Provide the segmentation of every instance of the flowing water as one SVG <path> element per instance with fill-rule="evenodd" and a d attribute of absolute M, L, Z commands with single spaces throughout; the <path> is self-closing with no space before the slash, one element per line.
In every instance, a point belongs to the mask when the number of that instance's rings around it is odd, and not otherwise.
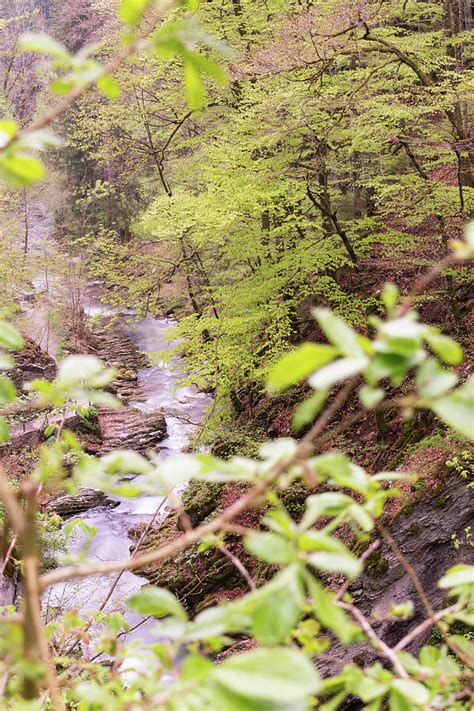
<path fill-rule="evenodd" d="M 131 402 L 128 406 L 151 412 L 160 412 L 165 416 L 168 436 L 160 443 L 159 456 L 166 457 L 184 450 L 202 420 L 210 402 L 210 396 L 200 392 L 194 386 L 179 387 L 180 357 L 174 356 L 169 360 L 151 364 L 139 372 L 139 382 L 144 397 L 138 402 Z M 67 610 L 76 610 L 84 617 L 103 606 L 104 612 L 123 611 L 132 630 L 126 637 L 146 642 L 156 639 L 156 622 L 143 622 L 142 617 L 126 610 L 126 600 L 148 582 L 144 577 L 125 571 L 119 576 L 115 574 L 92 577 L 54 585 L 43 596 L 43 607 L 48 620 L 60 616 Z M 35 341 L 55 358 L 59 342 L 54 328 L 50 328 L 50 308 L 58 299 L 68 304 L 71 284 L 48 267 L 58 255 L 57 246 L 52 236 L 53 222 L 48 206 L 38 203 L 33 206 L 29 240 L 29 252 L 36 265 L 32 281 L 34 292 L 40 299 L 25 298 L 22 308 L 27 321 L 26 329 Z M 139 526 L 146 525 L 160 509 L 154 522 L 160 523 L 168 513 L 167 505 L 160 496 L 145 495 L 131 499 L 111 497 L 120 504 L 114 508 L 98 507 L 80 515 L 81 520 L 97 529 L 87 553 L 87 560 L 106 561 L 128 560 L 134 544 L 129 532 Z M 167 340 L 165 333 L 175 322 L 170 319 L 147 318 L 139 321 L 133 321 L 133 312 L 116 315 L 116 321 L 125 331 L 137 348 L 146 353 L 156 353 L 171 350 L 174 345 Z M 86 291 L 86 311 L 90 316 L 111 313 L 97 297 L 97 289 L 92 285 Z M 85 534 L 78 531 L 68 541 L 69 553 L 76 554 L 81 551 L 87 539 Z M 0 586 L 0 597 L 6 605 L 12 601 L 14 590 L 8 578 L 4 578 L 4 589 Z M 73 259 L 69 263 L 74 273 Z M 87 653 L 87 647 L 83 642 L 83 649 Z"/>
<path fill-rule="evenodd" d="M 174 356 L 170 361 L 153 364 L 139 371 L 139 381 L 144 397 L 140 402 L 131 402 L 128 406 L 139 408 L 148 412 L 163 412 L 167 426 L 167 437 L 160 443 L 159 456 L 164 457 L 184 451 L 210 403 L 210 396 L 200 392 L 193 386 L 180 387 L 177 368 L 180 364 L 179 357 Z M 79 516 L 83 521 L 98 530 L 88 550 L 88 560 L 113 561 L 129 559 L 134 543 L 129 535 L 130 529 L 148 523 L 160 507 L 158 522 L 164 519 L 168 511 L 166 503 L 161 496 L 144 495 L 131 499 L 111 497 L 120 504 L 113 509 L 102 507 L 93 509 Z M 125 601 L 148 580 L 125 570 L 117 581 L 117 574 L 97 576 L 52 586 L 45 597 L 44 603 L 50 617 L 67 609 L 78 609 L 83 616 L 100 608 L 114 583 L 115 587 L 104 609 L 105 612 L 126 610 Z M 174 347 L 165 337 L 166 331 L 175 324 L 172 320 L 149 317 L 141 321 L 129 323 L 123 326 L 136 347 L 147 353 L 163 352 Z M 129 611 L 124 614 L 130 627 L 138 626 L 128 634 L 127 638 L 150 642 L 156 638 L 156 624 L 150 621 L 144 623 L 139 615 Z M 72 553 L 78 552 L 84 544 L 85 534 L 75 534 L 69 545 Z M 89 314 L 94 315 L 103 308 L 96 300 L 91 298 L 88 305 Z"/>

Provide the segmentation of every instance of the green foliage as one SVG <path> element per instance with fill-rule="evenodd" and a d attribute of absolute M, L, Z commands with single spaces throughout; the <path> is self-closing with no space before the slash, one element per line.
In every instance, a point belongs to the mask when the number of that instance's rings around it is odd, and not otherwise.
<path fill-rule="evenodd" d="M 141 676 L 117 694 L 114 678 L 98 666 L 104 682 L 99 687 L 90 679 L 88 663 L 66 693 L 87 709 L 106 703 L 115 709 L 126 708 L 129 694 L 136 688 L 152 700 L 157 692 L 164 695 L 160 707 L 175 710 L 223 706 L 230 709 L 305 709 L 318 696 L 329 697 L 325 708 L 335 708 L 350 694 L 378 709 L 388 695 L 392 708 L 423 708 L 462 689 L 464 657 L 458 662 L 446 656 L 444 647 L 434 653 L 424 646 L 418 659 L 404 652 L 387 657 L 394 667 L 391 672 L 377 663 L 363 670 L 351 664 L 339 674 L 321 682 L 311 660 L 327 648 L 328 642 L 318 636 L 322 628 L 330 631 L 344 644 L 364 640 L 366 630 L 352 604 L 345 602 L 323 582 L 325 574 L 338 574 L 352 581 L 362 573 L 363 564 L 337 535 L 349 525 L 360 540 L 370 534 L 389 497 L 398 494 L 385 483 L 402 475 L 385 472 L 370 476 L 339 451 L 298 459 L 298 444 L 292 439 L 279 439 L 261 446 L 259 459 L 234 457 L 225 461 L 206 453 L 184 454 L 162 460 L 126 450 L 111 452 L 97 458 L 84 454 L 75 437 L 66 431 L 42 451 L 35 478 L 48 484 L 61 477 L 64 453 L 74 449 L 77 462 L 73 469 L 73 481 L 127 497 L 145 493 L 166 495 L 181 481 L 239 481 L 256 485 L 271 505 L 262 521 L 267 530 L 251 531 L 243 539 L 248 552 L 261 561 L 279 568 L 270 580 L 235 601 L 208 608 L 191 620 L 180 601 L 166 589 L 146 586 L 129 600 L 129 607 L 139 615 L 160 618 L 160 635 L 169 641 L 154 650 L 166 667 L 184 647 L 189 655 L 172 684 L 161 685 L 160 672 L 147 686 Z M 360 338 L 350 326 L 327 310 L 315 314 L 334 347 L 303 347 L 274 366 L 270 382 L 274 388 L 292 385 L 316 369 L 315 373 L 328 369 L 327 360 L 342 355 L 338 362 L 354 358 L 364 362 L 362 373 L 370 385 L 387 376 L 401 384 L 415 366 L 423 375 L 416 380 L 417 394 L 405 396 L 413 407 L 418 403 L 435 409 L 449 398 L 463 402 L 465 383 L 446 396 L 454 382 L 446 382 L 446 371 L 419 353 L 428 329 L 411 311 L 400 317 L 391 302 L 392 319 L 377 321 L 375 339 Z M 92 356 L 70 356 L 61 363 L 55 381 L 36 381 L 31 385 L 41 399 L 37 407 L 73 400 L 103 401 L 103 390 L 114 375 Z M 472 621 L 474 580 L 472 565 L 457 565 L 447 571 L 438 584 L 457 601 L 447 617 L 452 623 Z M 302 519 L 296 524 L 280 502 L 277 493 L 281 487 L 309 476 L 327 490 L 308 496 Z M 206 657 L 206 649 L 220 650 L 233 634 L 247 634 L 263 646 L 213 665 Z M 93 617 L 107 629 L 99 648 L 114 656 L 118 652 L 113 640 L 130 627 L 119 612 L 104 613 L 99 609 Z M 86 538 L 78 555 L 62 557 L 65 563 L 85 563 L 95 527 L 74 519 L 63 528 L 67 537 L 80 527 Z M 12 679 L 24 678 L 22 653 L 8 624 L 3 640 L 9 655 Z M 67 616 L 49 628 L 57 644 L 85 624 L 75 620 L 73 629 Z M 7 323 L 0 336 L 11 349 L 20 347 L 20 335 Z M 226 534 L 207 538 L 203 526 L 203 540 L 206 546 L 222 546 Z M 390 614 L 405 618 L 412 613 L 410 604 L 394 606 Z M 439 679 L 449 663 L 451 684 L 443 688 Z M 141 474 L 132 482 L 120 481 L 124 473 Z M 462 419 L 452 402 L 451 420 Z M 13 683 L 9 697 L 22 700 Z M 380 355 L 394 354 L 384 361 L 384 371 L 378 363 Z M 7 401 L 15 400 L 15 395 L 6 384 Z M 295 650 L 293 640 L 300 640 L 303 649 Z M 310 626 L 316 636 L 312 642 L 308 636 Z M 452 636 L 449 644 L 458 645 L 458 637 Z M 420 676 L 420 665 L 429 669 Z M 63 666 L 71 663 L 60 657 Z"/>
<path fill-rule="evenodd" d="M 76 437 L 60 427 L 51 428 L 37 465 L 23 488 L 27 512 L 33 511 L 40 485 L 55 487 L 68 476 L 67 488 L 76 492 L 82 485 L 128 499 L 142 494 L 167 497 L 173 491 L 173 503 L 180 511 L 180 491 L 187 482 L 241 483 L 244 494 L 231 507 L 165 546 L 171 556 L 187 544 L 200 544 L 201 553 L 214 546 L 227 554 L 251 589 L 235 601 L 212 605 L 192 619 L 174 594 L 164 588 L 145 586 L 127 602 L 141 616 L 158 617 L 160 642 L 138 646 L 126 635 L 132 631 L 121 609 L 92 611 L 90 620 L 72 610 L 45 625 L 39 620 L 39 588 L 77 577 L 131 567 L 86 562 L 97 529 L 86 521 L 69 520 L 63 529 L 67 537 L 79 531 L 85 540 L 81 550 L 62 559 L 71 565 L 37 578 L 35 545 L 43 549 L 58 521 L 46 521 L 45 536 L 22 506 L 1 473 L 3 501 L 25 559 L 20 561 L 29 584 L 24 586 L 23 615 L 5 609 L 0 629 L 1 672 L 6 709 L 64 705 L 77 710 L 161 708 L 167 711 L 296 711 L 317 707 L 330 711 L 355 696 L 371 711 L 470 708 L 474 644 L 454 633 L 456 623 L 472 625 L 474 611 L 473 565 L 452 566 L 438 582 L 451 606 L 436 613 L 443 640 L 439 647 L 423 646 L 417 656 L 404 651 L 417 626 L 392 649 L 377 637 L 376 622 L 365 617 L 350 595 L 349 582 L 361 576 L 364 564 L 348 543 L 367 544 L 389 498 L 400 494 L 391 484 L 404 476 L 396 471 L 370 474 L 340 451 L 311 454 L 312 439 L 326 436 L 325 425 L 349 403 L 342 395 L 356 389 L 362 409 L 400 408 L 406 418 L 417 409 L 429 409 L 462 436 L 471 437 L 474 414 L 472 379 L 448 369 L 461 363 L 464 352 L 457 341 L 425 323 L 411 306 L 418 292 L 402 298 L 397 287 L 390 285 L 379 293 L 348 294 L 343 279 L 351 281 L 362 260 L 374 260 L 379 249 L 389 258 L 405 256 L 427 223 L 440 240 L 440 256 L 446 257 L 448 230 L 455 229 L 474 202 L 468 173 L 464 110 L 469 90 L 460 83 L 460 72 L 468 73 L 463 35 L 443 26 L 446 11 L 438 3 L 366 3 L 363 9 L 338 0 L 315 4 L 224 1 L 217 10 L 212 2 L 199 9 L 214 35 L 182 14 L 199 10 L 194 0 L 183 1 L 148 39 L 139 40 L 155 3 L 141 0 L 121 0 L 119 15 L 126 29 L 115 30 L 108 44 L 120 43 L 124 58 L 141 45 L 148 51 L 121 65 L 116 78 L 109 75 L 105 42 L 103 60 L 90 45 L 73 54 L 59 42 L 38 33 L 22 38 L 20 48 L 51 57 L 52 92 L 71 98 L 98 87 L 67 116 L 70 128 L 70 167 L 84 183 L 72 198 L 71 245 L 80 254 L 87 254 L 91 272 L 114 289 L 115 303 L 138 305 L 138 314 L 174 301 L 183 316 L 174 332 L 191 372 L 186 381 L 215 389 L 218 416 L 225 418 L 229 402 L 234 409 L 252 407 L 266 385 L 275 394 L 306 381 L 315 391 L 294 413 L 295 428 L 307 427 L 342 386 L 304 442 L 282 438 L 264 444 L 256 457 L 233 456 L 227 460 L 204 452 L 161 458 L 122 449 L 97 457 L 85 453 Z M 119 402 L 105 390 L 115 374 L 94 356 L 71 355 L 60 362 L 55 380 L 36 379 L 28 387 L 32 397 L 22 404 L 9 377 L 0 376 L 0 440 L 9 439 L 7 418 L 14 411 L 72 406 L 85 413 L 90 405 L 116 406 Z M 43 166 L 30 153 L 46 148 L 55 140 L 43 132 L 19 131 L 17 122 L 0 122 L 0 172 L 14 186 L 25 187 L 42 176 Z M 383 660 L 361 668 L 355 662 L 322 680 L 314 666 L 333 641 L 369 643 Z M 264 510 L 259 530 L 245 531 L 245 551 L 265 566 L 267 578 L 258 585 L 228 546 L 234 518 L 251 503 Z M 22 336 L 9 320 L 0 321 L 0 370 L 10 370 L 10 353 L 23 347 Z M 309 484 L 303 515 L 295 521 L 279 500 L 285 488 Z M 309 303 L 320 302 L 313 316 L 330 344 L 300 343 Z M 216 60 L 226 52 L 217 34 L 240 50 L 228 86 Z M 214 663 L 210 659 L 242 634 L 259 647 Z M 443 265 L 473 257 L 472 227 Z M 413 612 L 411 603 L 396 601 L 388 614 L 406 620 Z M 105 164 L 117 167 L 115 183 L 96 177 Z M 164 551 L 148 552 L 141 562 L 159 561 Z M 446 271 L 446 291 L 452 297 L 452 274 Z M 139 659 L 132 673 L 127 674 L 127 659 Z M 16 543 L 5 525 L 5 542 Z M 183 70 L 186 104 L 180 91 Z M 73 453 L 72 474 L 65 459 Z"/>

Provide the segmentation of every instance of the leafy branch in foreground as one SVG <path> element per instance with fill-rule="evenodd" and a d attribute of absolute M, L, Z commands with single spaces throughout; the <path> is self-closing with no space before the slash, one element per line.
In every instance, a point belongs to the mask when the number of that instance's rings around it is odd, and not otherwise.
<path fill-rule="evenodd" d="M 175 8 L 182 7 L 191 11 L 196 9 L 196 2 L 192 0 L 151 0 L 144 2 L 137 0 L 122 0 L 119 15 L 124 24 L 120 50 L 104 64 L 92 58 L 96 46 L 84 47 L 75 55 L 70 54 L 65 46 L 48 35 L 29 33 L 20 37 L 17 49 L 21 52 L 33 52 L 48 56 L 57 75 L 51 84 L 52 91 L 63 98 L 50 109 L 22 129 L 14 120 L 0 120 L 0 174 L 13 187 L 26 186 L 44 178 L 44 167 L 38 159 L 30 154 L 51 147 L 61 145 L 61 140 L 47 129 L 64 111 L 95 85 L 105 97 L 114 100 L 120 96 L 120 87 L 113 75 L 127 59 L 141 52 L 156 54 L 162 59 L 179 58 L 183 64 L 186 93 L 191 109 L 197 110 L 203 107 L 205 100 L 203 77 L 208 76 L 221 83 L 226 81 L 226 76 L 219 66 L 196 50 L 197 41 L 225 52 L 225 47 L 199 31 L 197 23 L 183 19 L 163 23 L 165 16 Z"/>
<path fill-rule="evenodd" d="M 306 378 L 321 398 L 319 416 L 300 442 L 283 438 L 263 445 L 258 459 L 238 457 L 223 461 L 209 454 L 180 455 L 163 460 L 126 450 L 109 453 L 98 458 L 85 454 L 73 434 L 64 430 L 48 447 L 31 479 L 23 483 L 24 507 L 2 473 L 0 487 L 10 528 L 22 544 L 25 587 L 22 617 L 5 612 L 1 626 L 9 669 L 6 684 L 8 703 L 13 707 L 24 699 L 42 699 L 56 708 L 158 708 L 183 711 L 205 708 L 273 710 L 308 708 L 319 702 L 322 710 L 337 709 L 348 695 L 356 695 L 368 709 L 446 709 L 467 708 L 472 700 L 471 686 L 474 663 L 472 641 L 449 630 L 454 623 L 472 624 L 474 608 L 474 566 L 458 565 L 448 570 L 438 584 L 452 599 L 447 609 L 434 611 L 413 569 L 380 521 L 387 499 L 400 494 L 391 484 L 404 475 L 385 471 L 371 475 L 339 451 L 317 453 L 325 434 L 356 390 L 362 408 L 379 409 L 385 402 L 385 383 L 404 392 L 389 402 L 409 415 L 414 408 L 428 408 L 462 434 L 473 436 L 465 426 L 473 417 L 472 380 L 461 384 L 450 366 L 460 364 L 463 353 L 456 342 L 423 323 L 391 285 L 383 293 L 388 318 L 371 322 L 376 334 L 372 340 L 359 335 L 330 310 L 317 310 L 314 315 L 332 345 L 305 344 L 274 366 L 269 378 L 270 389 L 279 390 Z M 64 477 L 61 457 L 72 447 L 77 458 L 70 485 L 91 485 L 105 492 L 133 497 L 147 492 L 170 497 L 179 509 L 182 484 L 190 480 L 246 483 L 245 493 L 223 512 L 161 548 L 122 561 L 72 564 L 39 576 L 35 510 L 37 486 L 47 486 Z M 41 620 L 40 593 L 55 583 L 98 574 L 131 570 L 166 557 L 194 543 L 222 548 L 228 532 L 235 534 L 234 518 L 248 507 L 265 504 L 260 530 L 237 529 L 248 552 L 276 571 L 269 581 L 230 603 L 209 607 L 191 620 L 181 603 L 168 590 L 149 586 L 133 596 L 128 606 L 143 616 L 159 618 L 161 643 L 138 649 L 125 639 L 129 627 L 123 616 L 98 610 L 95 617 L 106 629 L 95 646 L 95 660 L 67 654 L 90 628 L 91 619 L 75 616 L 73 626 L 67 613 L 46 628 Z M 350 529 L 352 540 L 368 543 L 376 530 L 390 545 L 416 586 L 428 616 L 390 647 L 350 596 L 350 585 L 362 572 L 367 556 L 356 557 L 345 532 Z M 113 376 L 95 358 L 76 356 L 64 361 L 54 382 L 32 382 L 44 405 L 73 400 L 101 402 L 103 388 Z M 316 670 L 319 655 L 331 644 L 320 630 L 328 630 L 342 645 L 366 641 L 382 660 L 363 669 L 351 664 L 340 673 L 322 680 Z M 310 487 L 303 516 L 296 522 L 281 503 L 280 491 L 301 480 Z M 253 639 L 260 647 L 214 665 L 208 656 L 225 647 L 236 633 Z M 404 650 L 431 625 L 439 627 L 443 643 L 438 647 L 424 646 L 416 657 Z M 6 352 L 21 348 L 21 335 L 9 324 L 0 333 L 5 355 L 2 367 L 7 370 L 13 365 Z M 131 652 L 143 658 L 143 666 L 125 686 L 115 671 Z M 394 605 L 390 614 L 406 619 L 411 615 L 412 603 Z M 473 248 L 470 234 L 455 259 L 471 257 Z M 103 653 L 114 659 L 112 670 L 99 662 Z M 338 589 L 331 585 L 332 575 L 347 581 Z M 141 474 L 130 482 L 123 479 L 123 474 Z M 165 676 L 169 668 L 175 669 L 171 683 Z M 344 384 L 331 398 L 331 390 L 340 383 Z"/>

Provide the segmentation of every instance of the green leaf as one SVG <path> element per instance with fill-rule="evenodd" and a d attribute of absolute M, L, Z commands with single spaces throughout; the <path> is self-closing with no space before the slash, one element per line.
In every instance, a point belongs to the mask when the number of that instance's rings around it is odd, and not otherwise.
<path fill-rule="evenodd" d="M 18 330 L 8 322 L 0 321 L 0 347 L 10 350 L 21 350 L 24 346 L 24 341 L 22 336 Z"/>
<path fill-rule="evenodd" d="M 145 474 L 149 472 L 152 468 L 150 462 L 138 453 L 132 450 L 116 450 L 102 456 L 101 461 L 104 466 L 106 471 L 111 474 L 118 473 Z"/>
<path fill-rule="evenodd" d="M 467 381 L 453 392 L 432 403 L 431 408 L 444 422 L 469 439 L 474 440 L 474 376 Z"/>
<path fill-rule="evenodd" d="M 102 391 L 87 391 L 87 398 L 90 403 L 111 409 L 117 409 L 122 407 L 122 403 L 120 399 L 108 392 Z"/>
<path fill-rule="evenodd" d="M 0 123 L 0 148 L 2 148 L 8 144 L 16 135 L 18 130 L 18 126 L 16 122 L 12 120 L 2 120 Z"/>
<path fill-rule="evenodd" d="M 366 386 L 361 387 L 358 394 L 360 399 L 364 406 L 368 409 L 374 409 L 381 401 L 384 397 L 384 390 L 381 388 L 376 388 L 368 385 L 364 385 Z"/>
<path fill-rule="evenodd" d="M 444 362 L 449 365 L 459 365 L 463 359 L 463 351 L 460 345 L 453 339 L 443 334 L 438 333 L 434 330 L 430 329 L 425 334 L 425 339 L 434 353 Z"/>
<path fill-rule="evenodd" d="M 10 441 L 10 433 L 6 418 L 4 417 L 0 417 L 0 443 L 6 443 Z"/>
<path fill-rule="evenodd" d="M 219 83 L 223 84 L 227 82 L 228 77 L 224 70 L 216 63 L 211 60 L 203 54 L 193 53 L 189 59 L 193 64 L 200 75 L 207 75 Z"/>
<path fill-rule="evenodd" d="M 276 564 L 283 563 L 289 563 L 294 559 L 295 555 L 294 551 L 288 541 L 274 533 L 252 531 L 245 536 L 244 543 L 247 550 L 256 557 L 267 562 Z"/>
<path fill-rule="evenodd" d="M 26 33 L 21 35 L 18 41 L 17 46 L 20 51 L 29 52 L 34 52 L 53 56 L 59 58 L 66 58 L 70 56 L 65 46 L 53 38 L 46 34 L 42 33 Z"/>
<path fill-rule="evenodd" d="M 74 86 L 74 79 L 70 76 L 66 77 L 61 77 L 52 81 L 51 88 L 54 93 L 60 96 L 66 95 Z"/>
<path fill-rule="evenodd" d="M 306 509 L 300 524 L 300 529 L 306 529 L 312 526 L 317 520 L 323 516 L 334 516 L 340 513 L 354 503 L 354 499 L 342 493 L 336 492 L 325 492 L 325 493 L 314 495 L 307 498 L 306 503 Z"/>
<path fill-rule="evenodd" d="M 470 565 L 461 565 L 452 566 L 438 582 L 438 586 L 443 589 L 446 589 L 456 587 L 463 585 L 474 585 L 474 566 Z"/>
<path fill-rule="evenodd" d="M 97 80 L 97 86 L 104 95 L 108 98 L 114 100 L 120 98 L 121 91 L 120 87 L 116 80 L 110 75 L 105 75 Z"/>
<path fill-rule="evenodd" d="M 14 367 L 14 362 L 13 358 L 9 355 L 8 354 L 0 353 L 0 370 L 8 370 Z M 1 330 L 1 326 L 0 324 L 0 328 Z M 0 334 L 0 338 L 1 340 L 1 336 Z"/>
<path fill-rule="evenodd" d="M 474 220 L 472 220 L 466 225 L 465 230 L 465 240 L 467 244 L 470 248 L 474 250 Z"/>
<path fill-rule="evenodd" d="M 416 681 L 409 679 L 395 679 L 390 683 L 391 688 L 397 692 L 409 702 L 417 706 L 423 707 L 429 702 L 430 694 L 427 688 L 422 684 Z"/>
<path fill-rule="evenodd" d="M 309 385 L 315 389 L 324 388 L 328 388 L 335 384 L 335 383 L 353 376 L 362 371 L 367 365 L 369 361 L 365 356 L 360 358 L 342 358 L 322 368 L 314 373 L 308 380 Z"/>
<path fill-rule="evenodd" d="M 308 398 L 298 405 L 293 415 L 292 422 L 293 429 L 298 432 L 311 422 L 312 422 L 322 409 L 326 401 L 328 393 L 328 390 L 323 388 L 315 392 Z"/>
<path fill-rule="evenodd" d="M 213 637 L 221 636 L 227 632 L 235 632 L 248 627 L 249 621 L 248 617 L 242 615 L 234 605 L 221 605 L 206 609 L 197 615 L 190 625 L 186 637 L 188 641 L 193 641 L 204 640 Z"/>
<path fill-rule="evenodd" d="M 122 0 L 119 9 L 119 15 L 124 24 L 132 27 L 136 25 L 141 19 L 150 1 L 151 0 Z"/>
<path fill-rule="evenodd" d="M 389 315 L 392 313 L 397 303 L 399 296 L 399 292 L 398 287 L 392 283 L 388 283 L 384 285 L 381 296 L 384 305 Z"/>
<path fill-rule="evenodd" d="M 45 129 L 31 131 L 22 141 L 22 147 L 35 150 L 43 150 L 49 147 L 59 147 L 63 145 L 63 140 L 52 132 Z"/>
<path fill-rule="evenodd" d="M 86 705 L 81 707 L 86 709 L 101 708 L 110 708 L 116 696 L 110 691 L 95 681 L 80 681 L 72 690 L 72 696 L 77 699 L 83 700 Z"/>
<path fill-rule="evenodd" d="M 307 560 L 312 566 L 324 572 L 330 573 L 335 572 L 343 574 L 350 579 L 354 579 L 358 577 L 362 570 L 362 566 L 360 562 L 356 557 L 349 553 L 318 552 L 309 554 Z"/>
<path fill-rule="evenodd" d="M 389 701 L 389 711 L 412 711 L 413 707 L 407 699 L 396 691 L 397 690 L 392 690 Z"/>
<path fill-rule="evenodd" d="M 72 355 L 67 357 L 60 363 L 58 371 L 57 381 L 62 387 L 67 386 L 86 385 L 90 387 L 104 387 L 114 378 L 114 372 L 106 368 L 100 360 L 94 356 L 88 355 Z"/>
<path fill-rule="evenodd" d="M 320 686 L 320 678 L 315 668 L 302 652 L 293 649 L 275 648 L 262 648 L 231 657 L 215 668 L 211 678 L 220 686 L 232 692 L 246 697 L 251 700 L 272 702 L 278 704 L 296 704 L 299 700 L 304 700 L 319 690 Z"/>
<path fill-rule="evenodd" d="M 422 364 L 418 370 L 416 379 L 417 385 L 417 392 L 423 398 L 435 398 L 442 395 L 453 387 L 458 381 L 457 375 L 443 369 L 435 359 L 429 359 Z"/>
<path fill-rule="evenodd" d="M 190 108 L 194 110 L 198 110 L 202 109 L 205 103 L 206 92 L 199 72 L 194 63 L 187 61 L 184 67 L 184 82 L 187 101 Z"/>
<path fill-rule="evenodd" d="M 143 615 L 151 615 L 158 618 L 171 615 L 183 621 L 187 621 L 188 617 L 186 612 L 183 607 L 172 593 L 165 589 L 156 587 L 147 587 L 143 588 L 137 593 L 129 599 L 128 604 L 130 608 Z"/>
<path fill-rule="evenodd" d="M 337 711 L 339 710 L 343 702 L 346 698 L 348 696 L 348 692 L 342 691 L 335 696 L 330 700 L 324 703 L 318 707 L 318 711 Z"/>
<path fill-rule="evenodd" d="M 180 0 L 180 4 L 188 9 L 193 12 L 197 10 L 199 8 L 200 0 Z"/>
<path fill-rule="evenodd" d="M 184 681 L 206 681 L 209 675 L 214 668 L 213 663 L 208 659 L 198 654 L 191 653 L 186 656 L 182 664 L 181 677 Z"/>
<path fill-rule="evenodd" d="M 355 502 L 349 507 L 348 513 L 356 522 L 363 531 L 367 532 L 371 531 L 374 527 L 374 523 L 372 518 L 362 506 Z"/>
<path fill-rule="evenodd" d="M 340 353 L 350 358 L 356 358 L 365 354 L 359 343 L 357 338 L 357 334 L 344 320 L 337 316 L 330 309 L 315 309 L 313 312 L 320 326 L 328 339 L 333 345 L 337 347 Z"/>
<path fill-rule="evenodd" d="M 0 377 L 0 405 L 4 405 L 10 403 L 15 399 L 16 395 L 16 389 L 13 383 L 9 378 L 5 377 Z"/>
<path fill-rule="evenodd" d="M 341 487 L 352 489 L 366 495 L 370 483 L 370 479 L 365 471 L 359 466 L 354 464 L 343 454 L 339 452 L 329 452 L 331 453 L 316 456 L 311 459 L 309 463 L 316 472 L 320 472 L 331 477 L 330 482 L 334 482 Z"/>
<path fill-rule="evenodd" d="M 327 628 L 333 631 L 341 642 L 348 644 L 353 640 L 355 635 L 359 632 L 359 628 L 351 623 L 343 611 L 335 603 L 332 595 L 319 583 L 312 576 L 308 575 L 307 580 L 309 591 L 314 602 L 314 610 L 316 615 L 322 624 Z"/>
<path fill-rule="evenodd" d="M 304 603 L 304 595 L 299 565 L 291 565 L 272 578 L 270 582 L 247 595 L 235 605 L 236 610 L 249 618 L 251 633 L 261 644 L 275 644 L 284 642 L 300 618 Z"/>
<path fill-rule="evenodd" d="M 3 174 L 6 180 L 14 187 L 22 187 L 33 183 L 40 180 L 44 177 L 44 168 L 41 162 L 34 158 L 22 155 L 7 155 L 0 157 L 0 174 Z"/>
<path fill-rule="evenodd" d="M 333 347 L 321 344 L 309 343 L 304 343 L 294 351 L 282 357 L 271 369 L 268 376 L 267 385 L 270 391 L 274 392 L 278 392 L 298 383 L 310 375 L 319 368 L 332 361 L 337 356 L 337 351 Z"/>

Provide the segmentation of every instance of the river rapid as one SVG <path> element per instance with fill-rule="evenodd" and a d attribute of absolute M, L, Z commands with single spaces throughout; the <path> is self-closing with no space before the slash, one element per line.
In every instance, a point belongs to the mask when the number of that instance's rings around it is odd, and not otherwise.
<path fill-rule="evenodd" d="M 59 252 L 53 233 L 54 222 L 48 206 L 38 200 L 31 206 L 28 253 L 32 264 L 31 283 L 33 291 L 22 300 L 23 328 L 52 358 L 57 358 L 60 341 L 50 317 L 56 302 L 70 303 L 75 272 L 82 271 L 76 261 Z M 164 414 L 168 432 L 156 451 L 157 457 L 164 458 L 185 450 L 204 417 L 211 402 L 211 397 L 192 386 L 180 386 L 182 361 L 176 354 L 161 361 L 149 359 L 149 365 L 138 372 L 141 396 L 139 401 L 128 403 L 127 407 Z M 121 611 L 132 629 L 125 637 L 142 645 L 157 640 L 156 621 L 143 619 L 126 608 L 126 600 L 148 582 L 144 577 L 125 571 L 120 574 L 101 575 L 53 585 L 44 594 L 42 602 L 46 622 L 62 617 L 66 611 L 75 610 L 85 620 L 96 610 L 101 609 L 105 612 Z M 128 560 L 135 544 L 129 532 L 152 521 L 155 526 L 163 521 L 169 511 L 169 505 L 161 496 L 144 495 L 131 499 L 109 496 L 118 504 L 113 508 L 104 506 L 91 509 L 77 517 L 97 531 L 87 550 L 87 560 L 104 562 Z M 170 352 L 176 344 L 169 342 L 165 334 L 176 321 L 150 317 L 138 321 L 132 312 L 112 312 L 101 300 L 101 288 L 96 284 L 82 285 L 80 290 L 85 312 L 88 317 L 114 316 L 114 326 L 124 331 L 137 349 L 147 354 Z M 16 587 L 8 577 L 0 576 L 0 599 L 3 604 L 12 604 L 17 594 Z M 77 555 L 88 541 L 86 534 L 78 530 L 68 540 L 68 553 Z M 81 641 L 83 653 L 89 657 L 94 657 L 94 642 Z M 93 623 L 91 639 L 95 638 L 101 629 Z M 22 253 L 23 246 L 18 244 L 18 254 Z M 62 267 L 53 268 L 58 259 Z M 127 659 L 133 669 L 133 657 Z"/>
<path fill-rule="evenodd" d="M 181 359 L 175 355 L 169 359 L 153 363 L 138 372 L 142 396 L 140 400 L 126 405 L 149 412 L 160 412 L 166 417 L 167 433 L 158 450 L 158 457 L 164 458 L 185 450 L 210 404 L 210 396 L 197 390 L 194 386 L 179 386 Z M 149 643 L 157 640 L 156 621 L 144 621 L 139 615 L 127 610 L 125 601 L 148 582 L 145 578 L 125 570 L 119 577 L 117 573 L 102 575 L 54 585 L 45 594 L 43 602 L 47 618 L 52 619 L 68 610 L 77 610 L 83 618 L 103 606 L 104 612 L 121 611 L 132 629 L 126 636 L 141 643 Z M 114 508 L 104 507 L 95 508 L 81 515 L 82 522 L 97 529 L 88 550 L 87 560 L 108 561 L 127 560 L 135 544 L 128 532 L 147 523 L 155 516 L 154 525 L 163 521 L 169 511 L 169 505 L 160 496 L 144 495 L 132 499 L 110 496 L 120 504 Z M 129 312 L 122 316 L 115 314 L 116 327 L 123 329 L 136 347 L 147 354 L 164 353 L 176 345 L 166 340 L 166 331 L 176 323 L 172 320 L 150 317 L 136 322 Z M 86 299 L 86 311 L 89 316 L 107 315 L 111 313 L 96 297 L 89 295 Z M 78 554 L 87 539 L 84 533 L 78 531 L 69 541 L 69 552 Z"/>

